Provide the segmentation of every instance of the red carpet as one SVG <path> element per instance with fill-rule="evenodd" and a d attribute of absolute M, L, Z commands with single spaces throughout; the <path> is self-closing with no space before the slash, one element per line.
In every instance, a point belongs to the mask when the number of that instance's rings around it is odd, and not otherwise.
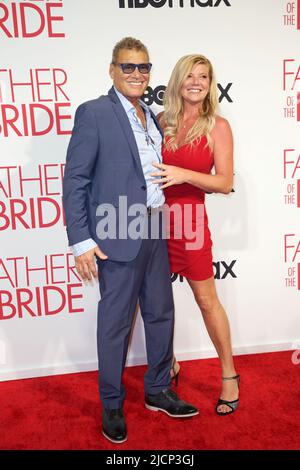
<path fill-rule="evenodd" d="M 215 414 L 214 408 L 220 389 L 220 372 L 218 359 L 212 359 L 181 362 L 181 370 L 178 391 L 181 397 L 200 407 L 200 414 L 194 418 L 182 420 L 171 418 L 162 413 L 148 411 L 143 405 L 143 375 L 145 366 L 126 368 L 124 379 L 127 391 L 127 397 L 124 410 L 126 415 L 128 428 L 128 439 L 126 443 L 119 445 L 110 444 L 101 434 L 101 413 L 98 399 L 97 372 L 64 375 L 0 383 L 1 420 L 0 449 L 104 449 L 108 450 L 159 449 L 171 450 L 198 449 L 252 449 L 275 449 L 294 450 L 300 448 L 300 365 L 294 365 L 291 361 L 291 351 L 275 353 L 238 356 L 235 359 L 237 371 L 241 374 L 241 404 L 237 412 L 230 416 L 220 417 Z"/>

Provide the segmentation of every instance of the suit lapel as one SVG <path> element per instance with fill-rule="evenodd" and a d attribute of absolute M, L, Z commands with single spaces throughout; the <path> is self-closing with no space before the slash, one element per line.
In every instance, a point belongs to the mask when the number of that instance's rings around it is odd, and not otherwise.
<path fill-rule="evenodd" d="M 139 175 L 144 183 L 145 183 L 144 173 L 143 172 L 140 158 L 135 138 L 129 120 L 125 111 L 112 86 L 112 88 L 109 90 L 108 95 L 112 102 L 113 109 L 120 123 L 122 129 L 130 147 L 134 160 L 136 163 Z"/>

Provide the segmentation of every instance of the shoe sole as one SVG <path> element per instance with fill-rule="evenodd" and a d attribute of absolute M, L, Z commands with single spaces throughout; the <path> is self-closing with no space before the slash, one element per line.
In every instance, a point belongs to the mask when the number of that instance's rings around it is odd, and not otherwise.
<path fill-rule="evenodd" d="M 199 411 L 194 412 L 189 414 L 179 414 L 181 415 L 170 414 L 167 410 L 157 407 L 152 406 L 147 404 L 145 404 L 145 407 L 150 410 L 153 411 L 161 411 L 167 414 L 168 416 L 176 418 L 182 418 L 191 417 L 195 416 L 199 414 Z"/>
<path fill-rule="evenodd" d="M 102 429 L 102 432 L 103 436 L 113 443 L 118 444 L 125 443 L 123 442 L 127 441 L 127 435 L 125 439 L 121 440 L 115 440 L 107 435 Z"/>

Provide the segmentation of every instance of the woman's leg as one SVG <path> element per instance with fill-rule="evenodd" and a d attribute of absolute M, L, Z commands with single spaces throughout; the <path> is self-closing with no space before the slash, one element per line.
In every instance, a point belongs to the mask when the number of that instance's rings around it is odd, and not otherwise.
<path fill-rule="evenodd" d="M 225 311 L 218 298 L 215 286 L 215 282 L 213 277 L 203 281 L 198 281 L 188 280 L 194 294 L 197 303 L 202 313 L 205 324 L 209 335 L 215 347 L 221 362 L 222 377 L 230 377 L 236 375 L 232 354 L 230 331 L 228 319 Z M 230 381 L 222 381 L 222 387 L 221 398 L 225 400 L 231 401 L 238 398 L 238 385 L 235 379 Z M 227 405 L 220 405 L 217 411 L 224 412 L 232 411 Z"/>

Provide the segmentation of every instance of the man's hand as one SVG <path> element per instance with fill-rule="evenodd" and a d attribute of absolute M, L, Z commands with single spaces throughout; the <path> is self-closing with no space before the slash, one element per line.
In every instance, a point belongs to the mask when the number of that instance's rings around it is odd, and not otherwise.
<path fill-rule="evenodd" d="M 95 260 L 95 255 L 97 255 L 100 259 L 105 260 L 108 258 L 100 249 L 97 245 L 96 247 L 86 252 L 79 256 L 75 256 L 75 263 L 76 269 L 83 281 L 91 280 L 93 275 L 94 279 L 98 277 L 97 270 Z"/>

